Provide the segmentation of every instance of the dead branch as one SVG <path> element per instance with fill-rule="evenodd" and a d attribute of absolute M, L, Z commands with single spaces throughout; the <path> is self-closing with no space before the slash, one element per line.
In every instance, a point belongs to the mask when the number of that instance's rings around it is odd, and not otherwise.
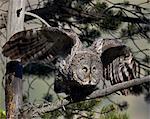
<path fill-rule="evenodd" d="M 139 84 L 145 83 L 150 81 L 150 75 L 140 78 L 135 79 L 121 83 L 117 84 L 107 88 L 103 89 L 99 89 L 95 91 L 86 98 L 85 100 L 95 99 L 96 98 L 100 98 L 111 94 L 117 91 L 125 89 L 136 85 L 141 85 Z M 53 103 L 45 103 L 42 105 L 38 106 L 34 106 L 32 110 L 29 111 L 31 115 L 31 117 L 37 117 L 42 115 L 47 112 L 50 112 L 63 107 L 69 104 L 73 103 L 75 102 L 70 102 L 69 100 L 63 99 L 64 100 L 59 100 Z M 28 113 L 26 112 L 21 112 L 24 113 Z M 82 101 L 84 101 L 83 99 Z"/>

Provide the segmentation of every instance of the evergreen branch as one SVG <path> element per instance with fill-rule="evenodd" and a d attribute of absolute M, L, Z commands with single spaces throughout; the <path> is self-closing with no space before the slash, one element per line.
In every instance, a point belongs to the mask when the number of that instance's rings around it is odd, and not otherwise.
<path fill-rule="evenodd" d="M 35 9 L 28 12 L 33 13 L 39 16 L 47 21 L 48 19 L 52 19 L 52 16 L 54 16 L 53 13 L 54 15 L 53 10 L 53 8 L 52 8 L 42 7 L 44 8 Z M 150 23 L 150 19 L 146 18 L 143 19 L 143 18 L 138 19 L 140 18 L 129 17 L 123 16 L 113 15 L 115 16 L 111 16 L 112 18 L 117 20 L 119 18 L 120 21 L 125 22 L 133 23 L 136 24 L 134 23 L 140 24 L 138 23 L 143 24 L 148 24 Z M 105 18 L 106 17 L 105 15 L 99 16 L 90 15 L 89 13 L 89 15 L 82 13 L 81 15 L 81 12 L 76 12 L 66 8 L 67 9 L 66 12 L 67 10 L 69 14 L 70 11 L 70 15 L 75 16 L 79 16 L 77 17 L 81 16 L 79 17 L 90 19 L 90 22 L 88 19 L 88 23 L 90 23 L 98 21 Z M 35 19 L 35 17 L 27 16 L 25 17 L 25 21 L 27 21 Z M 1 23 L 0 25 L 0 29 L 4 28 L 5 26 L 4 27 Z M 81 22 L 84 23 L 84 22 L 85 21 Z M 46 15 L 46 19 L 45 17 Z"/>

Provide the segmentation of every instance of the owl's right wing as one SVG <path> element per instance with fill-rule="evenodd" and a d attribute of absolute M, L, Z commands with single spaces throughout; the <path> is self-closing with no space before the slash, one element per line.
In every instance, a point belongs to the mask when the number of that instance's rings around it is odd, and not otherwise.
<path fill-rule="evenodd" d="M 113 39 L 101 39 L 94 42 L 92 47 L 96 47 L 95 48 L 97 52 L 100 56 L 102 61 L 103 67 L 103 74 L 105 79 L 110 81 L 112 85 L 126 81 L 132 80 L 133 79 L 139 77 L 139 66 L 138 62 L 134 59 L 133 55 L 129 48 L 121 42 L 117 40 Z M 126 94 L 131 92 L 135 94 L 137 94 L 141 91 L 141 87 L 140 86 L 136 86 L 129 89 L 120 91 L 122 94 Z"/>
<path fill-rule="evenodd" d="M 8 57 L 13 60 L 14 59 L 21 59 L 22 64 L 23 63 L 26 63 L 32 61 L 43 61 L 48 62 L 52 61 L 55 57 L 60 56 L 67 56 L 71 51 L 72 47 L 78 44 L 79 47 L 81 45 L 80 41 L 75 32 L 74 32 L 70 30 L 65 30 L 53 27 L 48 27 L 50 28 L 37 29 L 33 29 L 19 32 L 15 34 L 7 41 L 3 47 L 3 51 L 2 52 L 4 56 Z"/>

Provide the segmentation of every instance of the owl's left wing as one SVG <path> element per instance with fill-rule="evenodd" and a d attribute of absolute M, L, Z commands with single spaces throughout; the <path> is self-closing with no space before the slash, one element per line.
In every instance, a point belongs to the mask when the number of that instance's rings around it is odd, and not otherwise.
<path fill-rule="evenodd" d="M 19 32 L 15 34 L 7 41 L 3 47 L 3 51 L 2 52 L 4 56 L 8 57 L 12 60 L 17 59 L 21 59 L 22 64 L 27 63 L 34 61 L 37 62 L 39 61 L 50 62 L 58 56 L 62 56 L 62 57 L 66 56 L 71 53 L 72 48 L 76 45 L 80 46 L 81 44 L 79 39 L 76 34 L 76 33 L 71 30 L 65 30 L 54 27 L 47 27 L 49 28 L 33 29 Z"/>
<path fill-rule="evenodd" d="M 93 43 L 93 48 L 94 46 L 96 50 L 99 54 L 101 58 L 103 65 L 103 74 L 105 79 L 110 81 L 112 85 L 126 81 L 131 80 L 137 77 L 138 77 L 139 73 L 139 65 L 133 57 L 133 56 L 129 48 L 122 43 L 116 40 L 112 39 L 101 39 L 99 40 L 98 40 Z M 136 86 L 126 90 L 122 90 L 121 93 L 125 95 L 131 92 L 132 93 L 136 94 L 140 92 L 141 91 L 141 87 L 140 86 Z"/>

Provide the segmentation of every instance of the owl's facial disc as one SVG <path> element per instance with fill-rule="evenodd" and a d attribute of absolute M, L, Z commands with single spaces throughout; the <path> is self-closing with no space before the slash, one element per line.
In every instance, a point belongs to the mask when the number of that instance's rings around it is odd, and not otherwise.
<path fill-rule="evenodd" d="M 80 56 L 80 59 L 76 58 L 75 60 L 77 60 L 73 63 L 73 67 L 72 68 L 74 80 L 76 80 L 79 84 L 84 85 L 97 85 L 102 78 L 101 79 L 102 73 L 102 67 L 100 58 L 93 54 L 82 54 L 82 56 Z"/>
<path fill-rule="evenodd" d="M 81 78 L 82 84 L 83 85 L 96 85 L 98 82 L 99 81 L 95 79 L 94 74 L 96 71 L 97 70 L 95 66 L 85 65 L 83 65 L 81 71 L 78 72 L 81 73 L 82 73 L 83 77 L 79 75 L 80 76 L 78 76 L 80 80 Z"/>

